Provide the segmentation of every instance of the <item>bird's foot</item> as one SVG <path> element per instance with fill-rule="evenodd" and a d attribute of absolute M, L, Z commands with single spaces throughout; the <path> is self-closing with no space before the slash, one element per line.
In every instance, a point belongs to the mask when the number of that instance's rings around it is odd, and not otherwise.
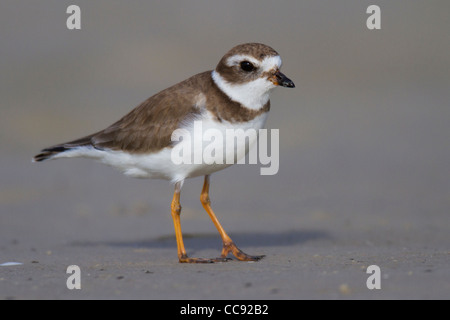
<path fill-rule="evenodd" d="M 183 256 L 179 257 L 179 262 L 182 263 L 209 263 L 226 262 L 232 260 L 232 259 L 224 257 L 215 258 L 211 259 L 195 258 L 191 258 L 186 256 Z"/>
<path fill-rule="evenodd" d="M 213 263 L 216 262 L 212 259 L 195 258 L 191 258 L 187 256 L 180 256 L 179 258 L 179 262 L 182 263 Z"/>
<path fill-rule="evenodd" d="M 227 262 L 233 259 L 227 257 L 231 252 L 238 261 L 258 261 L 265 257 L 265 255 L 252 256 L 245 253 L 236 246 L 233 241 L 228 243 L 224 243 L 222 251 L 221 256 L 217 258 L 208 259 L 198 258 L 191 258 L 186 255 L 179 256 L 179 263 L 210 263 Z"/>
<path fill-rule="evenodd" d="M 242 261 L 258 261 L 265 257 L 265 255 L 253 256 L 246 254 L 235 245 L 234 242 L 228 242 L 230 243 L 225 243 L 223 244 L 223 248 L 221 256 L 221 258 L 226 258 L 230 252 L 239 260 Z"/>

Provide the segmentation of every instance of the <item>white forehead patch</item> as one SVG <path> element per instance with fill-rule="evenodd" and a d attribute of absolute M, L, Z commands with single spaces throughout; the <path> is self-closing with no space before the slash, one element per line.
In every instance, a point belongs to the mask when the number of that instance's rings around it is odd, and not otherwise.
<path fill-rule="evenodd" d="M 226 65 L 230 67 L 240 64 L 243 61 L 249 61 L 255 66 L 262 69 L 263 72 L 268 71 L 269 71 L 275 68 L 277 69 L 281 68 L 282 62 L 281 58 L 279 55 L 275 56 L 270 56 L 265 58 L 261 61 L 258 60 L 251 56 L 237 54 L 239 55 L 234 55 L 230 57 L 226 60 Z"/>
<path fill-rule="evenodd" d="M 269 71 L 275 68 L 277 69 L 281 68 L 282 64 L 282 62 L 281 57 L 277 55 L 278 56 L 274 56 L 266 57 L 261 63 L 261 65 L 260 65 L 263 71 Z"/>

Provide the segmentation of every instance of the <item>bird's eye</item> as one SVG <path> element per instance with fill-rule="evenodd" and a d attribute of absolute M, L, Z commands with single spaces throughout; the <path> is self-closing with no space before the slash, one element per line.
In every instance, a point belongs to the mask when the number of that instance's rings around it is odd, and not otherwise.
<path fill-rule="evenodd" d="M 254 70 L 255 68 L 253 64 L 251 62 L 247 61 L 242 61 L 240 65 L 242 70 L 247 71 L 245 72 L 250 72 Z"/>

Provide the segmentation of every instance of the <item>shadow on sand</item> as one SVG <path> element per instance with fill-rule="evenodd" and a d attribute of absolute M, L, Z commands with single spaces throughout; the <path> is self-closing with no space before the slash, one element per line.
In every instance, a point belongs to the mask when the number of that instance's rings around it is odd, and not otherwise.
<path fill-rule="evenodd" d="M 305 243 L 310 241 L 332 239 L 330 235 L 324 231 L 312 230 L 307 231 L 303 230 L 301 231 L 290 231 L 275 233 L 233 233 L 229 235 L 237 245 L 241 247 L 256 247 L 279 246 L 290 246 Z M 72 246 L 107 246 L 120 247 L 143 248 L 176 248 L 176 240 L 174 235 L 162 236 L 157 238 L 132 241 L 107 241 L 103 242 L 77 241 L 71 243 Z M 221 240 L 218 233 L 202 233 L 200 234 L 183 234 L 185 246 L 191 250 L 216 249 L 221 247 Z"/>

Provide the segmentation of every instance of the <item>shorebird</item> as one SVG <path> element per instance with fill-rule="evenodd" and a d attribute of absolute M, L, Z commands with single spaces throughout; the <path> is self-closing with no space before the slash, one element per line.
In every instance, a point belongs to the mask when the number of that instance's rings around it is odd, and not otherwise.
<path fill-rule="evenodd" d="M 79 139 L 45 148 L 32 159 L 35 163 L 50 159 L 81 157 L 92 158 L 120 170 L 126 175 L 139 178 L 156 178 L 170 180 L 174 185 L 174 193 L 171 205 L 171 212 L 174 223 L 179 263 L 207 263 L 227 261 L 230 253 L 242 261 L 256 261 L 265 256 L 252 256 L 245 253 L 238 248 L 222 227 L 212 209 L 209 195 L 210 175 L 231 165 L 230 163 L 173 163 L 172 152 L 175 146 L 186 141 L 174 141 L 174 131 L 181 129 L 193 133 L 194 122 L 201 121 L 204 128 L 213 128 L 222 132 L 232 129 L 253 129 L 258 130 L 264 127 L 270 108 L 269 93 L 278 86 L 295 88 L 295 84 L 280 71 L 282 61 L 279 54 L 269 46 L 258 43 L 246 43 L 234 47 L 224 55 L 214 70 L 197 74 L 152 96 L 132 110 L 118 121 L 105 129 Z M 185 179 L 204 175 L 204 182 L 200 197 L 202 205 L 211 218 L 223 241 L 223 247 L 220 257 L 211 259 L 193 258 L 187 255 L 183 241 L 180 219 L 181 210 L 180 194 Z M 245 155 L 252 146 L 247 143 L 236 144 L 232 151 Z M 203 147 L 190 149 L 194 157 L 203 151 Z M 223 152 L 225 158 L 229 150 Z M 200 138 L 194 134 L 194 140 Z"/>

